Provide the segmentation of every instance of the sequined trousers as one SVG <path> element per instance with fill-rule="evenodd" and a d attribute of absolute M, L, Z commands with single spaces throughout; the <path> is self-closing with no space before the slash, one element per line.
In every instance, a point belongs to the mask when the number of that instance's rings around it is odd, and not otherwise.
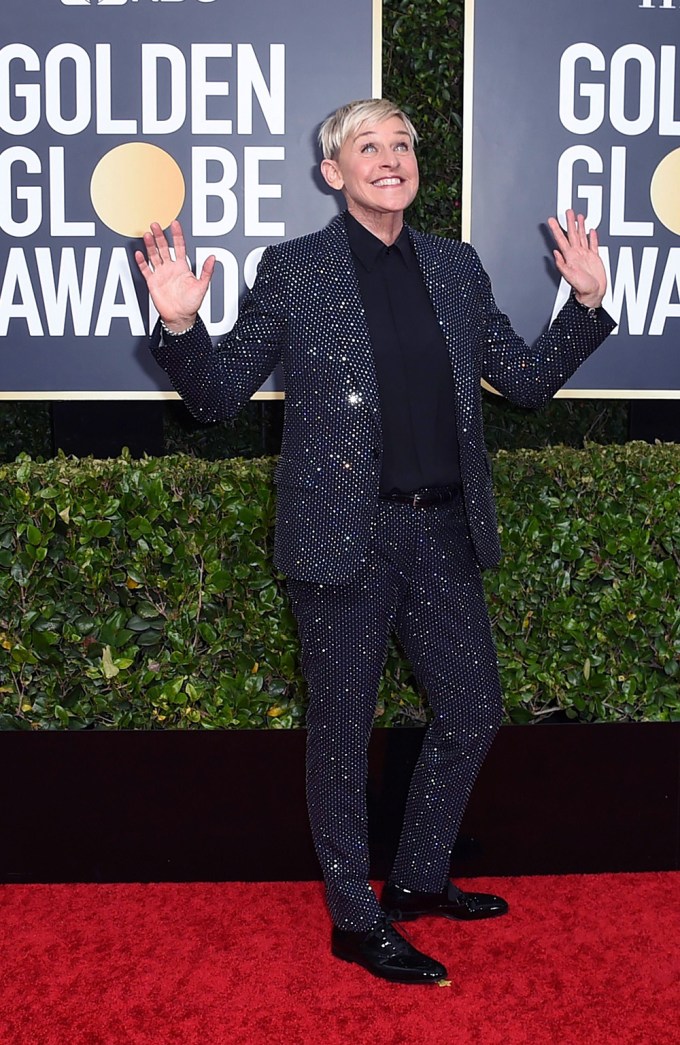
<path fill-rule="evenodd" d="M 349 583 L 326 585 L 288 579 L 288 590 L 300 635 L 302 666 L 308 689 L 307 798 L 312 834 L 326 885 L 327 902 L 333 922 L 340 928 L 358 931 L 374 927 L 382 913 L 370 884 L 366 793 L 369 742 L 390 633 L 394 632 L 433 713 L 410 784 L 401 836 L 390 880 L 409 889 L 439 891 L 448 880 L 451 853 L 473 784 L 502 718 L 502 704 L 496 654 L 479 571 L 461 502 L 424 507 L 381 501 L 368 547 L 358 573 Z"/>

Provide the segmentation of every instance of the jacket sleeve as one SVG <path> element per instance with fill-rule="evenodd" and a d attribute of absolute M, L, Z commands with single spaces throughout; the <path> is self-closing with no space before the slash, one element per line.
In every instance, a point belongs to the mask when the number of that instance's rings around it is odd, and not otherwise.
<path fill-rule="evenodd" d="M 529 346 L 513 329 L 507 316 L 500 311 L 494 299 L 489 278 L 475 252 L 477 276 L 476 282 L 482 313 L 482 376 L 498 391 L 515 404 L 526 407 L 539 407 L 545 405 L 605 339 L 617 324 L 603 308 L 588 309 L 578 303 L 572 294 L 547 331 L 540 336 L 533 346 Z"/>
<path fill-rule="evenodd" d="M 287 321 L 282 299 L 282 280 L 278 270 L 276 251 L 269 246 L 261 258 L 253 288 L 245 294 L 234 328 L 214 346 L 200 317 L 188 333 L 175 337 L 162 333 L 159 322 L 151 335 L 150 348 L 156 360 L 169 376 L 173 385 L 194 417 L 205 422 L 224 420 L 233 417 L 258 389 L 280 361 L 287 334 Z"/>

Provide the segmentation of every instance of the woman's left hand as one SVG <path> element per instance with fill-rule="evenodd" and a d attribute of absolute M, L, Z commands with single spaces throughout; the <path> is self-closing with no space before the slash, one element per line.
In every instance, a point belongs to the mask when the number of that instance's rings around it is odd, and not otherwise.
<path fill-rule="evenodd" d="M 590 308 L 600 307 L 607 285 L 607 281 L 604 267 L 598 251 L 598 239 L 596 230 L 586 233 L 584 215 L 576 215 L 571 208 L 566 211 L 567 227 L 566 236 L 555 217 L 548 218 L 548 222 L 557 248 L 553 252 L 557 269 L 560 274 L 571 286 L 579 303 Z"/>

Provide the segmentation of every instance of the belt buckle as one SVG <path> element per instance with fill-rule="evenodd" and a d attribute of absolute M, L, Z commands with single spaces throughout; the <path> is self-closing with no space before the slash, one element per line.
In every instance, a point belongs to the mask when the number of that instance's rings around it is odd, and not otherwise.
<path fill-rule="evenodd" d="M 412 503 L 412 507 L 416 508 L 419 506 L 420 500 L 422 495 L 417 492 L 416 491 L 413 495 Z"/>

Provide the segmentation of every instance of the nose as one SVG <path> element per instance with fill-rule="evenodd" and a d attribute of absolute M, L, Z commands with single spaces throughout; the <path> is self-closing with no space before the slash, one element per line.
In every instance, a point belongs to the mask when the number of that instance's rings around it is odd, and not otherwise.
<path fill-rule="evenodd" d="M 399 157 L 396 153 L 389 151 L 384 154 L 381 161 L 381 166 L 392 169 L 398 166 L 400 161 Z"/>

